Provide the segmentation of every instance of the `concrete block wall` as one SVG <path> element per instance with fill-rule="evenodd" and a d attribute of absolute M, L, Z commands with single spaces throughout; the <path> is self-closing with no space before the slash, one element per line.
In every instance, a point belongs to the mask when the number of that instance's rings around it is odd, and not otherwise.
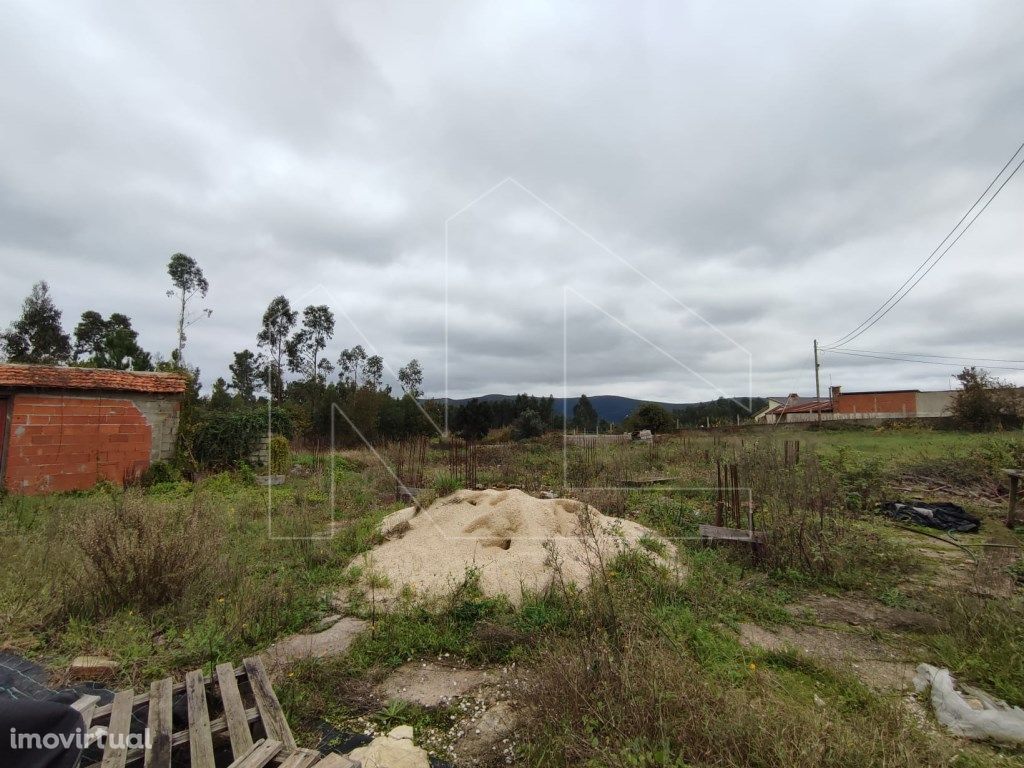
<path fill-rule="evenodd" d="M 249 463 L 255 466 L 260 466 L 269 467 L 270 459 L 270 437 L 264 436 L 260 441 L 255 451 L 249 457 Z"/>
<path fill-rule="evenodd" d="M 170 458 L 173 454 L 180 405 L 175 397 L 129 393 L 94 394 L 77 392 L 48 393 L 17 393 L 10 400 L 11 413 L 3 484 L 10 492 L 29 494 L 88 489 L 103 479 L 120 484 L 144 471 L 153 461 Z"/>
<path fill-rule="evenodd" d="M 173 396 L 153 394 L 139 394 L 129 393 L 129 398 L 146 419 L 153 431 L 150 458 L 151 462 L 171 460 L 174 456 L 180 410 L 180 400 Z"/>
<path fill-rule="evenodd" d="M 952 412 L 952 407 L 956 394 L 954 390 L 940 391 L 918 392 L 916 397 L 917 413 L 919 417 L 939 417 L 950 416 Z"/>

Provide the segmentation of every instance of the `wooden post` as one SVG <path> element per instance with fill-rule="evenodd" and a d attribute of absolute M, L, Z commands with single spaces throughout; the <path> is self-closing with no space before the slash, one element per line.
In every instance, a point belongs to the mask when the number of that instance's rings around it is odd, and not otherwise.
<path fill-rule="evenodd" d="M 816 338 L 813 343 L 814 351 L 814 366 L 816 394 L 816 398 L 818 402 L 815 407 L 817 411 L 817 422 L 820 426 L 821 421 L 820 388 L 820 378 L 819 374 L 820 368 L 818 343 Z"/>
<path fill-rule="evenodd" d="M 731 478 L 730 482 L 731 492 L 731 503 L 734 521 L 734 527 L 739 529 L 741 521 L 740 502 L 738 474 L 738 464 L 731 464 Z"/>
<path fill-rule="evenodd" d="M 716 487 L 716 500 L 715 523 L 716 527 L 722 527 L 724 523 L 724 510 L 723 487 L 722 469 L 721 458 L 716 459 L 716 470 L 717 474 Z"/>
<path fill-rule="evenodd" d="M 1006 526 L 1012 530 L 1016 522 L 1016 513 L 1020 479 L 1024 471 L 1020 470 L 1007 469 L 1003 471 L 1009 476 L 1009 507 L 1006 520 Z"/>

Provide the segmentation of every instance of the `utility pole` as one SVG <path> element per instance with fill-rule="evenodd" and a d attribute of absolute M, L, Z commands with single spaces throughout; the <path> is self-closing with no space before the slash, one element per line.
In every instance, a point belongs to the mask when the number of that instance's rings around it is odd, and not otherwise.
<path fill-rule="evenodd" d="M 820 389 L 820 368 L 818 343 L 815 338 L 813 343 L 814 353 L 814 365 L 816 400 L 818 401 L 816 405 L 817 418 L 817 422 L 820 426 L 821 420 Z"/>

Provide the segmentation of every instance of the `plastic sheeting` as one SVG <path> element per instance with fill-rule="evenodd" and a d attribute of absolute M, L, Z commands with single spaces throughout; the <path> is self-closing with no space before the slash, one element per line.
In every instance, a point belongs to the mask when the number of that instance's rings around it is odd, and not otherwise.
<path fill-rule="evenodd" d="M 980 528 L 981 520 L 967 512 L 960 506 L 950 503 L 928 503 L 920 501 L 888 501 L 882 503 L 879 508 L 880 512 L 895 520 L 913 523 L 949 532 L 967 533 L 976 531 Z"/>
<path fill-rule="evenodd" d="M 915 689 L 920 693 L 931 687 L 930 698 L 937 719 L 953 733 L 966 738 L 976 740 L 987 740 L 1007 745 L 1024 745 L 1024 710 L 1009 705 L 972 686 L 958 685 L 948 669 L 935 667 L 928 664 L 919 664 L 914 681 Z"/>

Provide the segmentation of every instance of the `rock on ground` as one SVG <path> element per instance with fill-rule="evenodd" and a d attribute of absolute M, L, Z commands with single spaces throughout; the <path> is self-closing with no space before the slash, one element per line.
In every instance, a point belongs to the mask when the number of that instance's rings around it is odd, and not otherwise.
<path fill-rule="evenodd" d="M 510 701 L 498 701 L 485 710 L 476 718 L 464 725 L 463 735 L 456 740 L 452 746 L 452 755 L 462 764 L 469 762 L 482 761 L 489 756 L 511 757 L 511 749 L 505 747 L 516 726 L 516 717 Z"/>
<path fill-rule="evenodd" d="M 391 731 L 388 735 L 375 738 L 369 745 L 355 749 L 347 755 L 349 759 L 360 762 L 363 768 L 429 768 L 430 762 L 427 752 L 414 744 L 412 727 L 408 726 L 399 726 Z"/>
<path fill-rule="evenodd" d="M 72 660 L 68 672 L 68 680 L 76 682 L 81 681 L 92 681 L 96 682 L 108 680 L 115 676 L 120 669 L 120 663 L 106 657 L 85 655 L 76 657 Z"/>
<path fill-rule="evenodd" d="M 345 617 L 324 631 L 311 634 L 300 634 L 287 637 L 271 646 L 263 654 L 266 664 L 271 670 L 303 659 L 324 657 L 343 654 L 354 640 L 367 626 L 367 622 L 353 617 Z"/>

